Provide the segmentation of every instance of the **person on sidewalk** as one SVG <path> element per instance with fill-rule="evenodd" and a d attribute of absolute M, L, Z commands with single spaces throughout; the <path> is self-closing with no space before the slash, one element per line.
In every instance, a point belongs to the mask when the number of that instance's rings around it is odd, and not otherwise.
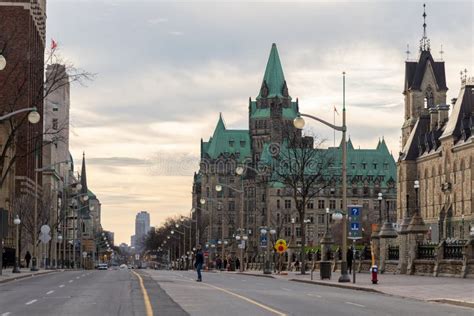
<path fill-rule="evenodd" d="M 347 251 L 347 263 L 349 274 L 353 273 L 352 272 L 353 255 L 353 247 L 351 246 Z"/>
<path fill-rule="evenodd" d="M 30 263 L 31 259 L 31 255 L 29 251 L 27 251 L 25 255 L 26 267 L 27 268 L 29 268 Z"/>
<path fill-rule="evenodd" d="M 201 249 L 201 245 L 197 245 L 197 250 L 195 258 L 195 263 L 194 265 L 196 269 L 197 273 L 197 282 L 202 282 L 202 277 L 201 272 L 202 266 L 204 262 L 204 257 Z"/>
<path fill-rule="evenodd" d="M 236 270 L 240 270 L 240 261 L 237 257 L 235 261 L 236 265 Z"/>

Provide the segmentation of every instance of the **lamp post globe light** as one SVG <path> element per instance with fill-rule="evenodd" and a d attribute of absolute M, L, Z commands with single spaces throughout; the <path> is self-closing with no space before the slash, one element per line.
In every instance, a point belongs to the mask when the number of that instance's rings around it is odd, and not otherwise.
<path fill-rule="evenodd" d="M 20 267 L 19 258 L 19 226 L 21 223 L 21 221 L 18 215 L 17 214 L 13 222 L 16 227 L 16 240 L 15 259 L 14 268 L 12 272 L 15 273 L 20 273 L 19 265 Z"/>
<path fill-rule="evenodd" d="M 58 255 L 58 259 L 57 263 L 60 259 L 61 263 L 61 264 L 56 263 L 58 264 L 56 265 L 62 268 L 64 268 L 63 263 L 62 257 L 61 252 L 62 254 L 61 248 L 62 250 L 61 245 L 58 250 L 59 256 Z M 60 246 L 62 243 L 63 238 L 61 233 L 58 233 L 57 240 Z"/>
<path fill-rule="evenodd" d="M 0 55 L 0 71 L 5 69 L 7 62 L 5 58 L 1 53 Z"/>

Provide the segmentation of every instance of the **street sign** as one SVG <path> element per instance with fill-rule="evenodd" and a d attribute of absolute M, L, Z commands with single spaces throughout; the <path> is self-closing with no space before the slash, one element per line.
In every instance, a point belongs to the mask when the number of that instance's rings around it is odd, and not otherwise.
<path fill-rule="evenodd" d="M 260 247 L 264 248 L 267 247 L 268 241 L 266 233 L 265 235 L 262 234 L 260 238 Z"/>
<path fill-rule="evenodd" d="M 358 205 L 348 205 L 348 238 L 354 240 L 363 238 L 362 237 L 362 227 L 361 223 L 362 213 L 362 206 Z"/>
<path fill-rule="evenodd" d="M 42 225 L 41 228 L 41 233 L 46 234 L 48 234 L 50 231 L 50 227 L 47 225 Z"/>
<path fill-rule="evenodd" d="M 51 237 L 47 232 L 46 234 L 42 233 L 41 233 L 39 238 L 40 240 L 43 244 L 47 244 L 51 239 Z"/>
<path fill-rule="evenodd" d="M 88 254 L 88 253 L 84 251 L 82 254 L 83 258 L 86 258 Z"/>
<path fill-rule="evenodd" d="M 287 250 L 287 245 L 285 240 L 283 239 L 279 239 L 275 244 L 275 249 L 278 253 L 282 254 L 283 253 Z"/>

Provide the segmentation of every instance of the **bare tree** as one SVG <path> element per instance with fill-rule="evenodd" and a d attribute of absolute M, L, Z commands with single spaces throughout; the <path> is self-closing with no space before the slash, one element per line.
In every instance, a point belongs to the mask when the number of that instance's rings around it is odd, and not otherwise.
<path fill-rule="evenodd" d="M 329 157 L 326 150 L 321 148 L 323 141 L 317 141 L 312 137 L 301 137 L 296 133 L 288 129 L 285 133 L 285 137 L 282 143 L 274 146 L 279 146 L 278 150 L 272 150 L 272 158 L 270 162 L 270 180 L 282 183 L 291 196 L 296 208 L 299 218 L 299 222 L 301 233 L 301 273 L 305 275 L 306 254 L 305 256 L 306 226 L 305 220 L 308 203 L 329 185 L 331 178 L 328 173 L 329 168 L 332 164 L 331 156 Z M 263 162 L 268 164 L 269 161 Z"/>

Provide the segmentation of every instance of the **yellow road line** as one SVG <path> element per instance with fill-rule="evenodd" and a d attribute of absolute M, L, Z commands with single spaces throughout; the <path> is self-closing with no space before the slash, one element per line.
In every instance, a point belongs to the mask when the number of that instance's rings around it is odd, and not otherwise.
<path fill-rule="evenodd" d="M 216 289 L 221 291 L 239 298 L 262 308 L 275 314 L 281 316 L 286 316 L 286 314 L 267 306 L 257 302 L 253 300 L 238 294 L 230 291 L 226 289 L 215 286 L 208 283 L 202 283 L 202 284 Z"/>
<path fill-rule="evenodd" d="M 139 280 L 140 285 L 142 292 L 147 316 L 153 316 L 153 312 L 149 297 L 142 278 L 139 274 L 134 271 L 132 271 L 137 277 Z"/>

